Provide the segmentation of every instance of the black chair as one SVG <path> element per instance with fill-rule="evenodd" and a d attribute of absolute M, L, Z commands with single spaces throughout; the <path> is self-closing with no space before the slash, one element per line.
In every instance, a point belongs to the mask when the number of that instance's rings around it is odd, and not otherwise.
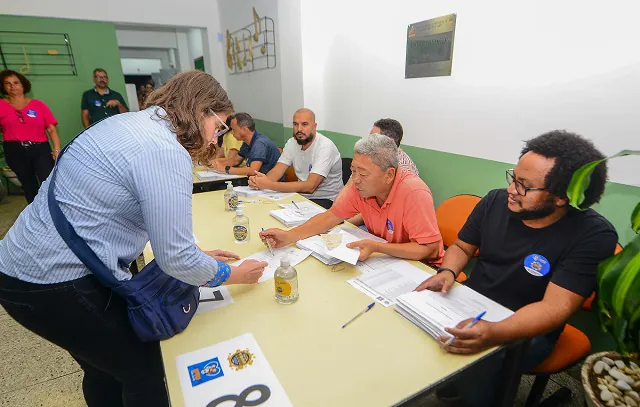
<path fill-rule="evenodd" d="M 342 160 L 342 172 L 343 184 L 346 185 L 349 180 L 351 176 L 351 169 L 350 169 L 352 161 L 352 158 L 347 158 L 343 157 Z"/>

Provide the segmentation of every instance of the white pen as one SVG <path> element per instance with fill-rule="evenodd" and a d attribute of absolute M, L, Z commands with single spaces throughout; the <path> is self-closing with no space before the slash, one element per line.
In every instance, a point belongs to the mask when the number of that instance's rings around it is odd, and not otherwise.
<path fill-rule="evenodd" d="M 275 253 L 274 255 L 273 249 L 270 242 L 268 238 L 265 238 L 265 241 L 268 248 L 269 249 L 272 256 L 273 257 L 275 258 Z M 264 228 L 262 228 L 262 232 L 264 232 Z"/>

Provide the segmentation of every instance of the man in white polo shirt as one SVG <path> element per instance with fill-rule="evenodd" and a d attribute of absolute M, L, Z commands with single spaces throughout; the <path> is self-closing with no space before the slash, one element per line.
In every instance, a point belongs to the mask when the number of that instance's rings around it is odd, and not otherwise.
<path fill-rule="evenodd" d="M 249 178 L 249 186 L 255 189 L 268 189 L 283 192 L 297 192 L 327 209 L 330 208 L 338 193 L 343 188 L 341 156 L 335 144 L 329 139 L 316 131 L 315 112 L 305 108 L 301 108 L 294 113 L 293 120 L 293 136 L 286 144 L 279 160 L 275 167 L 266 174 L 259 173 Z M 292 164 L 299 181 L 293 182 L 278 182 Z"/>

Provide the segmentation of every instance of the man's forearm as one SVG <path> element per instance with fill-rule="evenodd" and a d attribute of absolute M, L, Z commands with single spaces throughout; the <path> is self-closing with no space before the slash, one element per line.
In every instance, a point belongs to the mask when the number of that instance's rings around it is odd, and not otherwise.
<path fill-rule="evenodd" d="M 290 182 L 280 182 L 274 181 L 268 188 L 280 192 L 314 193 L 314 192 L 310 187 L 308 181 L 300 182 L 302 181 Z"/>
<path fill-rule="evenodd" d="M 563 309 L 554 304 L 548 304 L 543 301 L 539 301 L 528 305 L 520 309 L 512 316 L 500 322 L 493 324 L 491 338 L 497 344 L 501 344 L 527 338 L 531 338 L 548 333 L 560 327 L 575 311 Z"/>
<path fill-rule="evenodd" d="M 294 241 L 300 240 L 322 233 L 324 233 L 342 222 L 341 218 L 335 216 L 331 211 L 327 211 L 313 217 L 308 221 L 290 231 L 295 237 Z"/>
<path fill-rule="evenodd" d="M 250 167 L 231 167 L 229 171 L 229 174 L 238 175 L 253 175 L 256 171 L 256 170 Z"/>
<path fill-rule="evenodd" d="M 117 107 L 118 107 L 119 113 L 124 113 L 128 112 L 128 109 L 121 103 L 119 103 Z"/>
<path fill-rule="evenodd" d="M 470 255 L 466 252 L 459 246 L 454 243 L 446 250 L 441 267 L 448 268 L 452 270 L 457 274 L 464 269 L 464 268 L 468 263 L 472 255 Z"/>
<path fill-rule="evenodd" d="M 400 258 L 411 260 L 434 259 L 438 256 L 439 250 L 439 246 L 438 242 L 426 245 L 422 245 L 415 242 L 411 242 L 407 243 L 379 243 L 376 248 L 377 252 Z"/>

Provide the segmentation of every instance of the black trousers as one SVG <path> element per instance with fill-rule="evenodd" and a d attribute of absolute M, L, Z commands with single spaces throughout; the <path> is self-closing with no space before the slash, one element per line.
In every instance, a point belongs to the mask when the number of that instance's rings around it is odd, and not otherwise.
<path fill-rule="evenodd" d="M 32 203 L 37 194 L 41 184 L 46 180 L 53 168 L 54 162 L 50 146 L 48 142 L 37 143 L 30 146 L 24 146 L 19 142 L 13 141 L 3 142 L 6 164 L 15 172 L 18 179 L 22 185 L 28 203 Z"/>
<path fill-rule="evenodd" d="M 88 407 L 168 407 L 168 402 L 159 342 L 142 343 L 135 334 L 128 320 L 125 301 L 100 284 L 92 275 L 63 283 L 44 285 L 25 282 L 0 273 L 0 303 L 6 310 L 8 314 L 24 327 L 68 351 L 84 370 L 83 393 Z"/>

